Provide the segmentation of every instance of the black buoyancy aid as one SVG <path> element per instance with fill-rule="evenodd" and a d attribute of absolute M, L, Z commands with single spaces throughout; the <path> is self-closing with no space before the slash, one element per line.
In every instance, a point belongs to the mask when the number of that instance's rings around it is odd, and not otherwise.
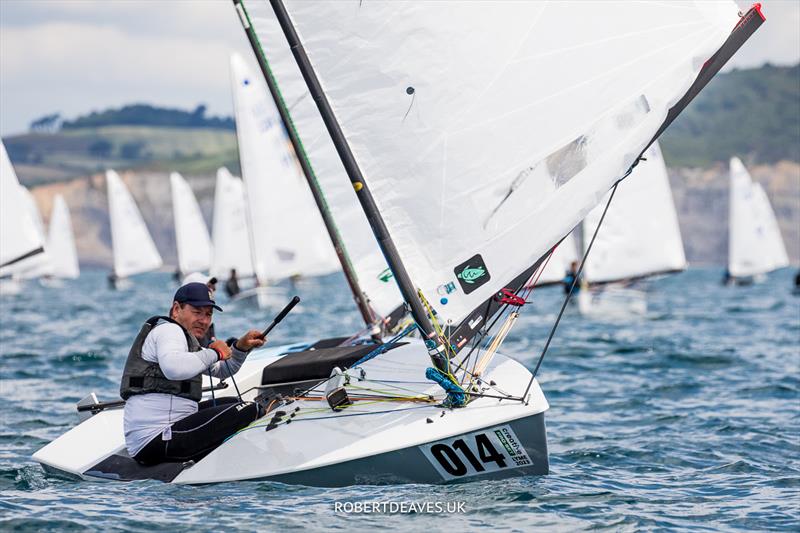
<path fill-rule="evenodd" d="M 195 352 L 202 349 L 197 339 L 177 322 L 168 317 L 162 316 L 156 316 L 148 319 L 141 328 L 129 352 L 123 372 L 120 388 L 120 396 L 125 400 L 134 395 L 150 393 L 161 393 L 170 394 L 200 402 L 202 395 L 202 375 L 200 374 L 191 379 L 178 381 L 170 380 L 165 376 L 157 363 L 146 361 L 142 356 L 142 350 L 145 340 L 149 334 L 162 320 L 179 325 L 187 340 L 188 351 Z"/>

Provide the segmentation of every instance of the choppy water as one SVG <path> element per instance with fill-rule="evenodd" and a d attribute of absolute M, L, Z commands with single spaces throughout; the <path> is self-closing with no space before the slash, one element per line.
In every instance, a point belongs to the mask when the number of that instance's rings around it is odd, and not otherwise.
<path fill-rule="evenodd" d="M 77 422 L 74 403 L 94 389 L 101 399 L 116 399 L 120 373 L 129 344 L 145 317 L 167 310 L 174 287 L 166 274 L 144 275 L 132 291 L 109 292 L 102 272 L 90 272 L 61 289 L 47 289 L 33 282 L 22 296 L 0 299 L 0 529 L 39 530 L 237 530 L 350 528 L 441 529 L 546 530 L 604 529 L 795 530 L 800 529 L 800 297 L 790 295 L 791 271 L 773 273 L 764 284 L 739 288 L 721 287 L 719 270 L 695 270 L 650 283 L 646 316 L 612 320 L 566 314 L 539 378 L 552 407 L 547 415 L 552 473 L 548 476 L 436 486 L 415 485 L 321 489 L 262 482 L 233 483 L 200 487 L 171 486 L 156 482 L 110 483 L 68 481 L 47 477 L 29 456 Z M 356 330 L 360 324 L 341 276 L 303 281 L 297 290 L 305 302 L 271 335 L 273 344 L 336 335 Z M 560 290 L 539 290 L 502 349 L 532 368 L 561 301 Z M 334 502 L 464 502 L 465 514 L 352 514 L 334 513 Z M 225 336 L 268 322 L 270 312 L 230 309 L 216 318 L 218 334 Z"/>

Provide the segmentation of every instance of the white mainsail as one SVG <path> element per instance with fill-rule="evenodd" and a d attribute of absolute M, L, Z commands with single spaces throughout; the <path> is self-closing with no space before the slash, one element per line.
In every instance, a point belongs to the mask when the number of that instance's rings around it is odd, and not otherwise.
<path fill-rule="evenodd" d="M 17 277 L 24 279 L 32 279 L 52 275 L 52 255 L 49 249 L 43 220 L 35 199 L 30 190 L 23 186 L 20 186 L 20 200 L 24 205 L 32 220 L 39 240 L 45 244 L 43 246 L 44 252 L 22 264 L 17 272 Z"/>
<path fill-rule="evenodd" d="M 687 265 L 677 214 L 664 161 L 658 143 L 654 143 L 644 154 L 646 161 L 641 161 L 632 174 L 620 183 L 609 208 L 584 267 L 584 276 L 590 282 L 607 282 L 637 278 L 655 274 L 684 270 Z M 587 248 L 607 203 L 609 192 L 583 221 L 583 250 Z"/>
<path fill-rule="evenodd" d="M 217 174 L 212 231 L 212 242 L 214 252 L 210 271 L 210 275 L 223 279 L 229 276 L 231 269 L 235 269 L 238 277 L 249 277 L 253 275 L 253 263 L 251 254 L 244 188 L 242 180 L 234 176 L 225 168 L 219 168 Z"/>
<path fill-rule="evenodd" d="M 47 241 L 47 248 L 51 264 L 51 275 L 58 278 L 74 279 L 79 277 L 80 273 L 78 258 L 71 219 L 68 207 L 62 195 L 58 193 L 54 198 Z"/>
<path fill-rule="evenodd" d="M 163 265 L 162 259 L 155 245 L 139 210 L 134 200 L 119 175 L 114 170 L 107 170 L 106 175 L 113 254 L 113 270 L 115 275 L 121 278 L 157 269 Z"/>
<path fill-rule="evenodd" d="M 732 277 L 748 277 L 769 272 L 778 268 L 788 266 L 789 262 L 778 224 L 766 194 L 760 184 L 753 182 L 750 175 L 740 160 L 734 156 L 730 161 L 729 245 L 728 258 L 728 271 Z"/>
<path fill-rule="evenodd" d="M 328 207 L 335 221 L 362 291 L 366 294 L 373 310 L 382 316 L 387 316 L 401 304 L 403 300 L 386 262 L 375 240 L 373 232 L 357 199 L 334 146 L 288 46 L 272 10 L 267 2 L 247 1 L 246 6 L 272 70 L 279 83 L 280 89 L 321 188 L 324 192 Z"/>
<path fill-rule="evenodd" d="M 183 275 L 198 271 L 208 271 L 211 264 L 211 240 L 201 211 L 195 196 L 186 180 L 178 172 L 173 172 L 170 176 L 175 232 L 178 260 L 178 268 Z"/>
<path fill-rule="evenodd" d="M 740 19 L 734 2 L 390 2 L 334 2 L 295 2 L 286 6 L 343 131 L 414 285 L 431 299 L 443 286 L 460 288 L 432 305 L 440 322 L 459 322 L 535 261 L 575 226 L 634 162 L 667 119 L 668 110 L 690 89 L 706 61 L 722 46 Z M 558 187 L 545 201 L 539 192 L 547 181 Z"/>
<path fill-rule="evenodd" d="M 20 272 L 43 260 L 43 246 L 44 242 L 41 235 L 37 230 L 35 222 L 23 198 L 23 189 L 18 180 L 3 143 L 0 141 L 0 277 Z"/>
<path fill-rule="evenodd" d="M 276 108 L 262 79 L 252 74 L 241 56 L 234 54 L 231 58 L 231 70 L 240 158 L 245 186 L 251 233 L 252 252 L 256 277 L 261 284 L 295 275 L 320 275 L 338 270 L 338 263 L 316 206 L 291 151 Z"/>

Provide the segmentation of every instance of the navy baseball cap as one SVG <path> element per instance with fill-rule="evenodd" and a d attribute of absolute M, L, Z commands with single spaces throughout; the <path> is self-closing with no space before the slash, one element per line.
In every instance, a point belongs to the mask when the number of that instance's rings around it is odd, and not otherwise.
<path fill-rule="evenodd" d="M 181 286 L 176 292 L 174 296 L 174 301 L 181 303 L 186 303 L 196 307 L 204 307 L 211 306 L 220 311 L 223 311 L 212 298 L 208 287 L 203 283 L 193 282 Z"/>

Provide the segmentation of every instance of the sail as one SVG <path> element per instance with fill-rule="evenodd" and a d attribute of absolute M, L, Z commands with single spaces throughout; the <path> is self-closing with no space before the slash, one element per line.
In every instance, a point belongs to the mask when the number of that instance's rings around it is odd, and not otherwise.
<path fill-rule="evenodd" d="M 630 176 L 620 183 L 584 266 L 584 276 L 591 283 L 596 283 L 630 279 L 656 274 L 684 270 L 687 264 L 677 216 L 666 167 L 658 144 L 654 143 L 644 154 L 646 161 L 641 161 Z M 608 200 L 608 194 L 589 214 L 583 221 L 584 251 L 587 248 Z"/>
<path fill-rule="evenodd" d="M 339 266 L 319 213 L 306 183 L 300 172 L 282 126 L 278 112 L 262 79 L 252 74 L 241 56 L 234 54 L 231 58 L 231 69 L 240 157 L 246 193 L 255 274 L 261 283 L 297 275 L 319 275 L 335 271 Z"/>
<path fill-rule="evenodd" d="M 181 273 L 186 274 L 198 271 L 206 271 L 210 268 L 211 260 L 211 240 L 201 211 L 195 196 L 186 180 L 179 173 L 173 172 L 170 176 L 176 242 L 177 246 L 178 266 Z"/>
<path fill-rule="evenodd" d="M 43 240 L 41 235 L 37 230 L 34 220 L 22 197 L 22 189 L 6 151 L 4 144 L 0 141 L 0 276 L 9 275 L 28 268 L 32 261 L 40 262 L 43 251 Z"/>
<path fill-rule="evenodd" d="M 52 255 L 49 249 L 42 217 L 33 194 L 25 186 L 20 186 L 21 200 L 33 221 L 37 237 L 43 244 L 43 253 L 36 256 L 23 262 L 18 268 L 16 276 L 22 279 L 32 279 L 52 275 Z"/>
<path fill-rule="evenodd" d="M 288 46 L 272 10 L 266 1 L 246 1 L 246 8 L 254 29 L 258 35 L 263 51 L 278 82 L 281 92 L 290 112 L 298 134 L 308 155 L 330 211 L 335 221 L 361 288 L 366 295 L 373 310 L 383 317 L 387 316 L 402 304 L 403 300 L 386 262 L 378 246 L 366 217 L 359 204 L 334 146 Z"/>
<path fill-rule="evenodd" d="M 213 255 L 210 274 L 224 280 L 229 276 L 231 269 L 235 269 L 238 277 L 249 277 L 253 275 L 253 264 L 250 249 L 249 233 L 244 192 L 244 185 L 241 179 L 232 176 L 226 168 L 220 168 L 217 172 L 212 233 Z"/>
<path fill-rule="evenodd" d="M 570 232 L 557 247 L 547 262 L 541 274 L 535 277 L 536 285 L 544 285 L 562 282 L 568 269 L 570 268 L 572 262 L 581 260 L 577 254 L 575 240 Z"/>
<path fill-rule="evenodd" d="M 750 175 L 740 160 L 735 157 L 730 160 L 729 248 L 728 269 L 733 277 L 747 277 L 768 272 L 788 265 L 788 259 L 774 213 L 764 191 L 759 184 L 753 183 Z"/>
<path fill-rule="evenodd" d="M 74 279 L 79 277 L 80 273 L 78 258 L 69 209 L 62 195 L 58 194 L 54 198 L 47 241 L 47 248 L 51 264 L 51 274 L 58 278 Z"/>
<path fill-rule="evenodd" d="M 722 47 L 739 21 L 738 8 L 734 2 L 361 2 L 356 0 L 336 2 L 295 2 L 286 6 L 343 132 L 414 285 L 429 297 L 440 322 L 457 323 L 540 258 L 590 211 L 642 153 L 669 118 L 670 109 L 686 96 L 706 62 Z M 539 194 L 547 181 L 557 186 L 552 196 Z M 448 298 L 431 299 L 442 290 L 448 291 Z"/>
<path fill-rule="evenodd" d="M 161 257 L 155 245 L 139 210 L 134 200 L 119 175 L 113 169 L 106 172 L 114 267 L 114 274 L 120 278 L 157 269 L 163 264 Z"/>

